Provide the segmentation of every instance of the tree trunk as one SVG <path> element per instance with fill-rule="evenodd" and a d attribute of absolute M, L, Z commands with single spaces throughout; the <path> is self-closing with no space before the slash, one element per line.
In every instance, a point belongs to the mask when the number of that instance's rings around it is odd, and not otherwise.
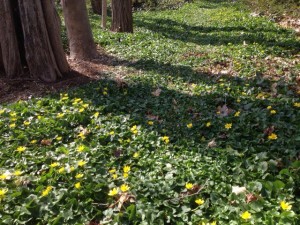
<path fill-rule="evenodd" d="M 10 0 L 1 0 L 0 3 L 0 40 L 1 58 L 0 56 L 1 61 L 0 65 L 2 65 L 7 77 L 12 78 L 22 73 L 22 67 L 21 58 L 19 52 L 18 42 L 14 23 L 15 25 L 13 14 L 13 10 L 11 6 Z"/>
<path fill-rule="evenodd" d="M 91 4 L 93 12 L 96 14 L 101 15 L 102 9 L 102 1 L 100 0 L 91 0 Z"/>
<path fill-rule="evenodd" d="M 85 0 L 62 0 L 63 12 L 69 41 L 70 53 L 70 57 L 73 59 L 87 59 L 96 58 L 97 54 L 96 46 L 94 42 L 91 29 L 88 18 Z"/>
<path fill-rule="evenodd" d="M 101 24 L 102 28 L 106 29 L 104 28 L 106 28 L 107 16 L 107 0 L 102 0 L 102 22 Z"/>
<path fill-rule="evenodd" d="M 131 0 L 112 0 L 111 4 L 112 6 L 112 25 L 111 30 L 115 32 L 133 32 L 133 27 L 132 8 L 132 4 Z"/>
<path fill-rule="evenodd" d="M 51 82 L 56 81 L 57 77 L 62 76 L 62 73 L 69 72 L 69 67 L 64 54 L 62 43 L 60 37 L 60 31 L 55 14 L 54 1 L 26 0 L 1 0 L 0 3 L 0 42 L 2 54 L 2 64 L 4 65 L 5 75 L 10 78 L 22 74 L 23 69 L 26 68 L 32 76 L 47 82 Z"/>

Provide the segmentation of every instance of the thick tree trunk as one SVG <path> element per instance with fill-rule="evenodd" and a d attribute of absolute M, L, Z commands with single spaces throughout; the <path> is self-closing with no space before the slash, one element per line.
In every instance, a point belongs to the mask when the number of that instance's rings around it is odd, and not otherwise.
<path fill-rule="evenodd" d="M 54 1 L 28 0 L 1 0 L 0 3 L 0 41 L 2 56 L 2 62 L 6 76 L 13 77 L 22 74 L 22 70 L 26 67 L 30 74 L 32 76 L 47 82 L 51 82 L 56 81 L 57 77 L 68 71 L 69 67 L 64 54 L 62 43 L 60 39 L 60 32 L 59 25 L 55 16 Z"/>
<path fill-rule="evenodd" d="M 133 27 L 132 8 L 132 4 L 131 0 L 112 0 L 111 5 L 112 3 L 112 25 L 111 30 L 115 32 L 133 32 Z"/>
<path fill-rule="evenodd" d="M 1 0 L 0 3 L 0 38 L 1 54 L 1 58 L 0 56 L 2 67 L 3 67 L 7 77 L 12 78 L 22 73 L 22 67 L 17 38 L 15 28 L 13 15 L 13 11 L 11 5 L 10 0 Z"/>
<path fill-rule="evenodd" d="M 3 73 L 4 75 L 4 68 L 2 55 L 1 44 L 0 45 L 0 77 Z"/>
<path fill-rule="evenodd" d="M 101 24 L 102 28 L 106 29 L 104 28 L 106 28 L 107 16 L 107 0 L 102 0 L 102 22 Z"/>
<path fill-rule="evenodd" d="M 91 0 L 91 4 L 93 12 L 96 14 L 101 15 L 102 11 L 102 1 L 100 0 Z"/>
<path fill-rule="evenodd" d="M 70 57 L 73 59 L 87 59 L 96 58 L 97 54 L 96 46 L 94 42 L 91 29 L 88 18 L 85 0 L 62 0 L 63 12 L 69 41 L 70 53 Z"/>

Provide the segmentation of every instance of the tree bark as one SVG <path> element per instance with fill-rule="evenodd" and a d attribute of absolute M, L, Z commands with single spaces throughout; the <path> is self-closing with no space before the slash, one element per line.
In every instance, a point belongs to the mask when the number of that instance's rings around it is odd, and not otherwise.
<path fill-rule="evenodd" d="M 22 73 L 22 69 L 21 56 L 20 58 L 18 43 L 14 24 L 13 11 L 11 5 L 10 0 L 1 0 L 0 3 L 0 40 L 1 58 L 0 56 L 1 61 L 0 65 L 2 65 L 7 77 L 12 78 Z"/>
<path fill-rule="evenodd" d="M 107 16 L 107 0 L 102 0 L 102 20 L 101 24 L 102 28 L 106 29 L 104 28 L 106 28 Z"/>
<path fill-rule="evenodd" d="M 91 4 L 93 12 L 96 14 L 101 15 L 102 11 L 102 1 L 100 0 L 91 0 Z"/>
<path fill-rule="evenodd" d="M 132 8 L 132 4 L 131 0 L 112 0 L 111 4 L 112 8 L 112 23 L 111 30 L 115 32 L 133 32 L 133 27 Z"/>
<path fill-rule="evenodd" d="M 28 0 L 1 0 L 0 3 L 0 39 L 1 53 L 2 57 L 0 59 L 3 65 L 6 76 L 11 78 L 22 74 L 25 67 L 29 72 L 29 74 L 34 77 L 42 80 L 48 82 L 56 81 L 57 77 L 62 76 L 62 73 L 69 72 L 69 67 L 64 54 L 62 43 L 60 39 L 60 29 L 55 14 L 54 1 Z"/>
<path fill-rule="evenodd" d="M 94 58 L 98 55 L 96 48 L 93 38 L 91 29 L 88 18 L 85 0 L 62 0 L 63 12 L 69 41 L 70 53 L 70 57 L 73 59 L 89 59 Z"/>

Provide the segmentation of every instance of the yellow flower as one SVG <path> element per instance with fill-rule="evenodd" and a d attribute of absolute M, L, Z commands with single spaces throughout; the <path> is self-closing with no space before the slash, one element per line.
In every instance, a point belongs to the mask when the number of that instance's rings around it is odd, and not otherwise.
<path fill-rule="evenodd" d="M 237 111 L 234 115 L 234 117 L 239 117 L 240 115 L 240 111 Z"/>
<path fill-rule="evenodd" d="M 59 118 L 61 118 L 66 114 L 62 113 L 58 113 L 56 117 Z"/>
<path fill-rule="evenodd" d="M 276 114 L 276 110 L 271 110 L 270 113 L 272 114 Z"/>
<path fill-rule="evenodd" d="M 114 135 L 116 133 L 114 131 L 110 131 L 109 134 L 110 135 Z"/>
<path fill-rule="evenodd" d="M 107 95 L 108 94 L 107 91 L 103 91 L 103 95 Z"/>
<path fill-rule="evenodd" d="M 225 128 L 228 130 L 232 128 L 232 123 L 227 123 L 226 125 L 225 123 Z"/>
<path fill-rule="evenodd" d="M 81 187 L 81 186 L 80 182 L 78 182 L 74 185 L 76 189 L 80 189 Z"/>
<path fill-rule="evenodd" d="M 126 178 L 130 175 L 127 173 L 123 173 L 123 177 Z"/>
<path fill-rule="evenodd" d="M 23 172 L 21 170 L 17 170 L 14 172 L 14 176 L 18 176 L 22 175 Z"/>
<path fill-rule="evenodd" d="M 12 117 L 16 117 L 16 112 L 11 112 L 10 115 Z"/>
<path fill-rule="evenodd" d="M 110 172 L 112 174 L 116 172 L 116 170 L 117 169 L 113 168 L 109 170 L 109 174 Z"/>
<path fill-rule="evenodd" d="M 138 158 L 139 157 L 139 153 L 137 152 L 135 152 L 133 156 L 133 158 Z"/>
<path fill-rule="evenodd" d="M 291 204 L 284 201 L 282 201 L 281 200 L 280 205 L 283 210 L 287 210 L 287 211 L 291 210 L 292 206 Z"/>
<path fill-rule="evenodd" d="M 26 149 L 26 147 L 24 146 L 19 146 L 16 151 L 20 152 L 20 153 L 25 151 Z"/>
<path fill-rule="evenodd" d="M 206 127 L 210 127 L 211 126 L 211 122 L 207 122 L 206 125 Z"/>
<path fill-rule="evenodd" d="M 75 167 L 73 166 L 70 167 L 70 172 L 73 172 L 75 169 Z"/>
<path fill-rule="evenodd" d="M 239 103 L 242 101 L 239 99 L 237 99 L 236 102 Z"/>
<path fill-rule="evenodd" d="M 1 174 L 0 176 L 0 180 L 6 180 L 8 177 L 8 175 L 4 173 L 5 174 Z"/>
<path fill-rule="evenodd" d="M 247 211 L 246 211 L 242 213 L 241 216 L 244 220 L 247 220 L 251 218 L 251 213 L 250 213 Z"/>
<path fill-rule="evenodd" d="M 95 112 L 97 113 L 94 113 L 93 117 L 98 118 L 99 114 L 99 112 Z"/>
<path fill-rule="evenodd" d="M 190 190 L 191 189 L 193 188 L 193 184 L 191 183 L 186 183 L 185 185 L 186 189 Z"/>
<path fill-rule="evenodd" d="M 115 179 L 117 179 L 117 174 L 112 174 L 112 178 Z"/>
<path fill-rule="evenodd" d="M 81 131 L 78 135 L 79 138 L 84 139 L 86 138 L 84 133 L 82 132 Z"/>
<path fill-rule="evenodd" d="M 37 143 L 37 140 L 31 140 L 30 143 L 33 144 Z"/>
<path fill-rule="evenodd" d="M 25 121 L 22 123 L 26 126 L 30 125 L 31 122 L 29 121 Z"/>
<path fill-rule="evenodd" d="M 15 125 L 17 124 L 13 123 L 8 126 L 11 128 L 15 128 L 17 126 Z"/>
<path fill-rule="evenodd" d="M 273 106 L 268 106 L 267 108 L 269 111 L 272 107 Z"/>
<path fill-rule="evenodd" d="M 137 126 L 135 125 L 130 129 L 133 134 L 137 134 L 138 133 Z"/>
<path fill-rule="evenodd" d="M 122 184 L 120 188 L 122 192 L 126 192 L 130 189 L 128 185 L 126 184 Z"/>
<path fill-rule="evenodd" d="M 90 105 L 88 104 L 84 104 L 82 105 L 84 109 L 85 108 L 86 108 Z"/>
<path fill-rule="evenodd" d="M 242 219 L 247 220 L 251 218 L 251 213 L 250 213 L 247 211 L 246 211 L 242 213 L 241 216 Z"/>
<path fill-rule="evenodd" d="M 214 221 L 210 224 L 213 225 L 217 225 L 217 223 L 218 222 Z"/>
<path fill-rule="evenodd" d="M 128 173 L 130 170 L 131 169 L 130 166 L 126 166 L 128 165 L 124 166 L 123 171 L 124 173 Z"/>
<path fill-rule="evenodd" d="M 8 189 L 0 189 L 0 200 L 4 198 L 6 193 L 8 192 Z"/>
<path fill-rule="evenodd" d="M 109 191 L 108 195 L 110 196 L 114 196 L 118 194 L 119 191 L 118 188 L 113 188 L 113 189 Z"/>
<path fill-rule="evenodd" d="M 272 140 L 276 140 L 277 139 L 277 135 L 275 133 L 271 133 L 268 137 L 268 139 Z"/>
<path fill-rule="evenodd" d="M 63 173 L 65 170 L 64 166 L 63 168 L 62 166 L 58 171 L 58 173 Z"/>
<path fill-rule="evenodd" d="M 83 112 L 85 109 L 86 108 L 81 108 L 80 107 L 79 112 Z"/>
<path fill-rule="evenodd" d="M 76 174 L 75 178 L 78 179 L 82 178 L 84 175 L 85 174 L 80 173 L 78 174 Z"/>
<path fill-rule="evenodd" d="M 162 136 L 162 140 L 167 144 L 169 143 L 169 137 L 168 136 L 164 136 L 163 138 Z"/>
<path fill-rule="evenodd" d="M 55 162 L 49 165 L 51 166 L 49 167 L 54 168 L 60 165 L 58 162 Z"/>
<path fill-rule="evenodd" d="M 78 166 L 82 167 L 87 163 L 85 161 L 81 160 L 79 161 L 78 162 Z"/>
<path fill-rule="evenodd" d="M 44 190 L 42 191 L 42 195 L 43 197 L 48 195 L 52 189 L 52 188 L 53 187 L 49 186 Z"/>
<path fill-rule="evenodd" d="M 202 205 L 205 201 L 202 199 L 196 199 L 195 202 L 196 203 L 199 205 Z"/>
<path fill-rule="evenodd" d="M 193 127 L 193 125 L 194 124 L 191 123 L 187 124 L 187 128 L 189 128 L 189 129 Z"/>
<path fill-rule="evenodd" d="M 83 152 L 85 148 L 85 146 L 84 145 L 80 145 L 77 149 L 78 152 Z"/>
<path fill-rule="evenodd" d="M 300 105 L 300 102 L 295 102 L 294 105 L 294 107 L 298 107 L 299 109 Z"/>
<path fill-rule="evenodd" d="M 154 124 L 153 121 L 148 121 L 148 125 L 152 126 Z"/>
<path fill-rule="evenodd" d="M 4 113 L 6 111 L 3 109 L 0 110 L 0 115 Z"/>
<path fill-rule="evenodd" d="M 56 138 L 57 142 L 58 141 L 62 140 L 62 138 L 63 137 L 59 136 L 57 137 Z"/>

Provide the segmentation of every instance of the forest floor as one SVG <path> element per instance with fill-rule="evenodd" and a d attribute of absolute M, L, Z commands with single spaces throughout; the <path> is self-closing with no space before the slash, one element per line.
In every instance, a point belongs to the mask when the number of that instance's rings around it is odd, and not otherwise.
<path fill-rule="evenodd" d="M 11 88 L 11 95 L 0 99 L 9 102 L 17 97 L 20 101 L 0 104 L 0 219 L 3 224 L 187 224 L 299 224 L 300 218 L 300 77 L 300 42 L 295 31 L 284 28 L 264 17 L 253 16 L 236 2 L 199 0 L 175 10 L 135 12 L 134 17 L 134 34 L 113 33 L 99 28 L 99 17 L 91 13 L 90 17 L 96 42 L 105 49 L 108 55 L 91 62 L 70 62 L 74 71 L 72 75 L 59 83 L 48 86 L 38 83 L 15 81 L 25 91 L 16 95 Z M 3 86 L 7 88 L 7 81 L 1 81 Z"/>

